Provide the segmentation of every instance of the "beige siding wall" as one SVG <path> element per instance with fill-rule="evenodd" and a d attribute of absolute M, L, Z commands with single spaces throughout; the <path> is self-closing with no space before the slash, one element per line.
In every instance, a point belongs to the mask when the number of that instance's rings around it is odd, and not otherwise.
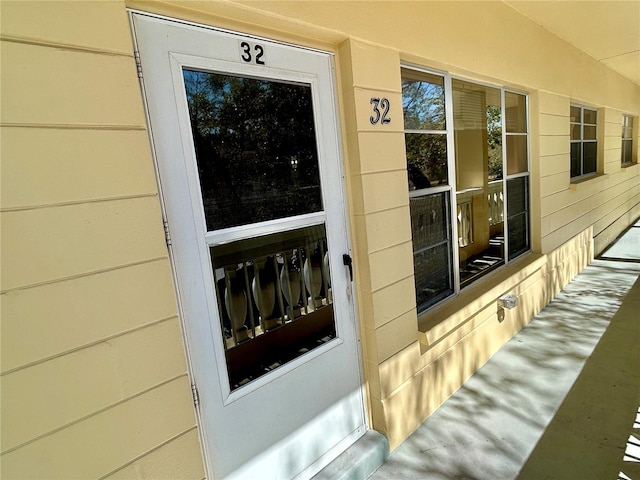
<path fill-rule="evenodd" d="M 2 132 L 1 226 L 2 232 L 1 282 L 1 426 L 1 478 L 200 478 L 204 476 L 181 334 L 164 236 L 159 202 L 126 13 L 122 2 L 2 2 Z"/>
<path fill-rule="evenodd" d="M 599 107 L 598 112 L 599 145 L 598 176 L 584 180 L 572 181 L 570 175 L 569 109 L 572 98 L 540 91 L 535 97 L 537 101 L 539 132 L 539 175 L 533 178 L 538 183 L 540 208 L 540 252 L 546 253 L 550 252 L 587 228 L 593 227 L 593 234 L 596 239 L 594 254 L 598 253 L 640 214 L 640 164 L 621 168 L 621 135 L 622 111 L 607 107 Z"/>

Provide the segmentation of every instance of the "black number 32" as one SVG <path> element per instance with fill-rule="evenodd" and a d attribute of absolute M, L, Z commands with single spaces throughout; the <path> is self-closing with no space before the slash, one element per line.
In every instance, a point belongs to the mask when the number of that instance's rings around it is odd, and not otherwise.
<path fill-rule="evenodd" d="M 264 49 L 262 45 L 257 44 L 253 45 L 253 50 L 255 53 L 255 58 L 252 54 L 252 46 L 247 42 L 242 41 L 240 44 L 242 51 L 241 59 L 245 62 L 250 63 L 254 63 L 258 65 L 266 65 L 262 58 L 264 54 Z"/>
<path fill-rule="evenodd" d="M 384 125 L 390 123 L 391 119 L 387 116 L 389 112 L 390 106 L 390 101 L 386 98 L 382 98 L 372 97 L 369 104 L 373 105 L 373 109 L 375 116 L 370 116 L 370 121 L 373 126 L 379 122 Z M 380 110 L 381 107 L 382 113 Z"/>

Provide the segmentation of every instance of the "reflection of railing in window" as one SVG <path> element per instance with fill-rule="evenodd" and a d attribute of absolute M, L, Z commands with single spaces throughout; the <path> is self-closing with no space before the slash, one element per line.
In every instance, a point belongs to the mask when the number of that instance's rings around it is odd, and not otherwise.
<path fill-rule="evenodd" d="M 502 180 L 497 180 L 489 183 L 488 195 L 489 215 L 489 223 L 491 226 L 499 224 L 503 222 L 504 199 L 503 194 L 503 184 Z"/>
<path fill-rule="evenodd" d="M 458 235 L 459 247 L 464 247 L 473 243 L 473 212 L 472 201 L 470 200 L 463 203 L 458 203 L 457 207 Z"/>
<path fill-rule="evenodd" d="M 328 268 L 326 255 L 323 248 L 318 244 L 313 249 L 312 255 L 308 256 L 306 252 L 312 250 L 307 247 L 302 247 L 289 251 L 276 253 L 237 264 L 227 265 L 217 271 L 222 275 L 217 284 L 222 287 L 220 299 L 227 348 L 232 348 L 237 345 L 297 319 L 331 303 L 330 285 L 324 268 Z"/>
<path fill-rule="evenodd" d="M 482 190 L 478 188 L 471 188 L 457 192 L 456 196 L 457 204 L 458 243 L 461 248 L 469 245 L 474 242 L 473 229 L 473 196 L 478 194 L 478 192 Z"/>
<path fill-rule="evenodd" d="M 212 248 L 212 255 L 215 271 L 220 317 L 231 383 L 237 387 L 310 350 L 327 340 L 335 337 L 328 255 L 323 227 L 308 228 L 264 238 L 257 238 Z"/>

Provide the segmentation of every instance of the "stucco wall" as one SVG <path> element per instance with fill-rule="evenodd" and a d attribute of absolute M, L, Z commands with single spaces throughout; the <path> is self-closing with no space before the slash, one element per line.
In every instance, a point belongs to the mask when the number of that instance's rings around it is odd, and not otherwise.
<path fill-rule="evenodd" d="M 602 248 L 640 214 L 640 166 L 619 168 L 621 113 L 640 115 L 640 89 L 500 2 L 150 2 L 133 0 L 126 2 L 2 2 L 2 167 L 0 220 L 2 229 L 2 478 L 203 478 L 204 473 L 156 184 L 125 6 L 335 52 L 340 117 L 363 359 L 372 426 L 387 434 L 394 448 L 560 290 Z M 418 319 L 415 310 L 412 251 L 401 104 L 400 63 L 404 62 L 529 92 L 531 133 L 532 255 L 464 291 L 460 297 Z M 572 184 L 569 175 L 569 103 L 584 103 L 598 108 L 602 129 L 599 177 Z M 374 126 L 369 123 L 371 95 L 391 99 L 391 124 Z M 500 313 L 495 301 L 503 292 L 519 295 L 519 309 Z"/>

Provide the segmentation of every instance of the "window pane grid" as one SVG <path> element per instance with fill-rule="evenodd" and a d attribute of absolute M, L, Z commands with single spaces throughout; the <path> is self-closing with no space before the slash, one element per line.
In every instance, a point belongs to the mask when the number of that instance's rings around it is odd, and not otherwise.
<path fill-rule="evenodd" d="M 404 126 L 411 219 L 417 310 L 421 313 L 519 255 L 529 251 L 529 135 L 527 95 L 488 85 L 403 68 L 403 88 Z M 579 133 L 582 139 L 582 111 L 578 109 Z"/>
<path fill-rule="evenodd" d="M 571 146 L 570 163 L 570 177 L 574 178 L 596 173 L 597 169 L 597 111 L 592 109 L 577 105 L 571 105 L 570 110 L 570 127 L 571 137 L 570 142 Z"/>

